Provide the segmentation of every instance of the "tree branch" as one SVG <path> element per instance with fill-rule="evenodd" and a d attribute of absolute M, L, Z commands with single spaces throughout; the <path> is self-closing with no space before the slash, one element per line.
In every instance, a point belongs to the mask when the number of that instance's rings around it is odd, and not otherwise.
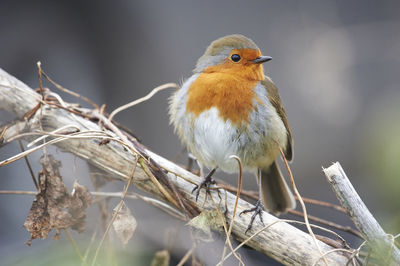
<path fill-rule="evenodd" d="M 390 257 L 393 261 L 389 264 L 400 265 L 400 251 L 394 244 L 394 243 L 384 231 L 365 205 L 352 185 L 339 162 L 337 162 L 323 170 L 330 184 L 341 204 L 346 210 L 353 222 L 364 238 L 372 248 L 376 254 L 385 265 L 387 264 Z"/>
<path fill-rule="evenodd" d="M 317 261 L 321 265 L 320 254 L 310 235 L 284 222 L 277 222 L 277 218 L 265 212 L 263 214 L 265 225 L 274 224 L 267 229 L 248 241 L 247 245 L 267 255 L 284 264 L 295 265 L 311 265 Z M 78 156 L 122 180 L 128 180 L 134 163 L 134 157 L 130 150 L 125 150 L 120 143 L 112 141 L 105 145 L 99 145 L 100 141 L 94 139 L 80 138 L 67 139 L 54 143 L 59 147 Z M 20 81 L 0 69 L 0 107 L 14 114 L 20 119 L 42 101 L 41 96 Z M 142 146 L 140 147 L 148 156 L 147 160 L 150 171 L 153 162 L 165 170 L 168 181 L 176 187 L 186 201 L 186 207 L 188 203 L 202 210 L 205 193 L 202 189 L 198 203 L 192 194 L 193 184 L 200 182 L 200 178 Z M 102 130 L 98 125 L 80 116 L 71 114 L 65 110 L 43 103 L 42 120 L 43 130 L 50 132 L 62 127 L 70 125 L 80 128 L 81 132 L 88 130 Z M 138 164 L 132 183 L 138 188 L 164 200 L 165 198 L 158 188 Z M 244 233 L 250 220 L 250 215 L 235 216 L 231 234 L 237 239 L 242 241 L 250 237 Z M 330 253 L 325 257 L 330 265 L 343 265 L 348 261 L 342 252 L 334 252 L 333 248 L 318 240 L 323 253 Z M 39 129 L 39 115 L 34 115 L 23 125 L 22 132 L 33 132 Z M 226 213 L 226 217 L 228 224 L 233 220 L 233 206 L 235 199 L 235 195 L 225 191 L 228 209 Z M 238 213 L 253 206 L 245 201 L 239 198 L 237 210 Z M 204 208 L 214 209 L 212 202 L 209 200 L 204 203 Z M 89 115 L 91 110 L 82 108 L 80 110 Z M 107 131 L 107 134 L 117 137 L 113 132 Z M 213 191 L 212 196 L 217 199 L 217 192 Z M 258 223 L 254 232 L 261 227 Z M 225 206 L 224 201 L 219 206 Z M 160 171 L 152 174 L 161 174 Z"/>

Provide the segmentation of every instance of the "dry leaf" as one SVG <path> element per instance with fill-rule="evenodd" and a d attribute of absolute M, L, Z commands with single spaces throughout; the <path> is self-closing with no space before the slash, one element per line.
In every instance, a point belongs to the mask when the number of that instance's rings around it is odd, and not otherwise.
<path fill-rule="evenodd" d="M 39 192 L 36 196 L 24 225 L 26 229 L 30 232 L 31 238 L 28 242 L 28 246 L 33 239 L 40 238 L 44 239 L 53 228 L 57 228 L 55 237 L 57 237 L 59 229 L 71 228 L 80 232 L 84 231 L 86 217 L 85 210 L 91 202 L 91 195 L 87 189 L 75 182 L 74 187 L 73 194 L 71 195 L 63 182 L 59 169 L 61 166 L 61 162 L 57 160 L 51 155 L 42 157 L 41 162 L 43 169 L 39 173 Z"/>
<path fill-rule="evenodd" d="M 71 224 L 71 228 L 79 232 L 83 232 L 85 229 L 85 221 L 86 215 L 85 210 L 91 203 L 92 197 L 89 191 L 86 187 L 81 185 L 75 179 L 73 190 L 71 194 L 69 208 L 69 212 L 73 218 L 73 224 Z"/>
<path fill-rule="evenodd" d="M 154 257 L 153 258 L 151 262 L 151 266 L 169 266 L 170 264 L 170 254 L 168 250 L 164 250 L 156 252 Z"/>
<path fill-rule="evenodd" d="M 195 238 L 203 241 L 208 242 L 214 241 L 212 235 L 211 230 L 216 230 L 222 232 L 223 224 L 225 222 L 225 218 L 222 220 L 220 215 L 219 215 L 217 210 L 204 210 L 197 216 L 190 220 L 187 224 L 196 229 L 195 232 Z"/>
<path fill-rule="evenodd" d="M 132 236 L 136 229 L 137 225 L 136 219 L 132 216 L 130 211 L 123 201 L 122 200 L 122 205 L 113 223 L 113 227 L 119 238 L 123 244 L 124 245 L 126 245 Z M 113 210 L 115 211 L 117 210 L 118 206 Z"/>

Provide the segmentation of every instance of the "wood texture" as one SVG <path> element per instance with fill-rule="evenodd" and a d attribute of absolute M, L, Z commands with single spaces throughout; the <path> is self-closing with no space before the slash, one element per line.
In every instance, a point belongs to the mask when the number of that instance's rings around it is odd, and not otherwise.
<path fill-rule="evenodd" d="M 249 246 L 265 254 L 286 265 L 312 265 L 317 261 L 317 265 L 323 264 L 323 260 L 319 260 L 320 254 L 310 235 L 284 222 L 278 222 L 249 241 Z M 127 180 L 132 170 L 134 159 L 132 155 L 122 148 L 120 144 L 112 142 L 106 145 L 99 145 L 99 140 L 85 139 L 75 139 L 58 142 L 57 146 L 80 157 L 94 165 L 106 171 L 116 178 Z M 24 114 L 36 106 L 41 97 L 26 85 L 0 69 L 0 107 L 22 118 Z M 173 173 L 183 176 L 188 180 L 198 183 L 201 179 L 166 159 L 148 150 L 147 151 L 151 158 L 163 168 L 169 171 L 167 175 L 169 179 L 184 196 L 188 200 L 202 210 L 205 194 L 202 189 L 198 203 L 195 198 L 191 193 L 194 185 Z M 100 130 L 97 124 L 78 116 L 73 116 L 67 111 L 44 104 L 42 122 L 44 130 L 48 132 L 67 125 L 75 125 L 83 131 L 89 129 Z M 134 186 L 159 198 L 164 198 L 138 164 L 133 181 Z M 232 232 L 235 238 L 242 242 L 250 236 L 244 234 L 250 219 L 250 215 L 235 216 Z M 330 265 L 345 265 L 347 258 L 340 252 L 332 252 L 325 257 Z M 235 195 L 226 192 L 228 210 L 226 214 L 227 223 L 232 220 Z M 39 117 L 38 113 L 26 123 L 23 130 L 31 132 L 39 128 Z M 247 202 L 239 199 L 237 213 L 254 206 Z M 268 225 L 276 221 L 276 217 L 264 212 L 264 223 Z M 324 253 L 334 249 L 322 242 L 317 241 Z M 214 209 L 211 199 L 207 201 L 203 208 Z M 257 219 L 254 225 L 253 233 L 262 227 Z M 218 201 L 217 193 L 213 192 L 213 198 Z M 222 192 L 222 198 L 225 198 L 225 192 Z M 226 206 L 223 201 L 220 206 Z"/>
<path fill-rule="evenodd" d="M 384 265 L 392 264 L 393 265 L 400 265 L 400 253 L 397 247 L 393 243 L 385 232 L 370 212 L 352 185 L 339 162 L 337 162 L 325 169 L 324 172 L 337 197 L 360 232 L 374 250 L 376 255 L 379 256 Z M 390 257 L 392 260 L 390 263 Z"/>

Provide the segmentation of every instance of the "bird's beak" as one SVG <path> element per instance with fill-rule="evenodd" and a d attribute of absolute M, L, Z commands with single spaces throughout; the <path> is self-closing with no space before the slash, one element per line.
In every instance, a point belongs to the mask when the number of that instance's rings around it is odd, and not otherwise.
<path fill-rule="evenodd" d="M 269 56 L 260 56 L 255 59 L 250 61 L 257 64 L 260 64 L 271 60 L 273 58 Z"/>

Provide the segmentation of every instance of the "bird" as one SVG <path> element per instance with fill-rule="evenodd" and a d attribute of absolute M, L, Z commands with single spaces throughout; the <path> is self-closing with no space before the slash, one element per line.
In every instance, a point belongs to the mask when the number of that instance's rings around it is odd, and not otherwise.
<path fill-rule="evenodd" d="M 169 112 L 170 122 L 180 139 L 187 149 L 197 160 L 203 180 L 200 184 L 196 185 L 192 192 L 197 190 L 196 201 L 200 191 L 204 187 L 208 190 L 215 182 L 211 177 L 218 168 L 227 173 L 234 173 L 239 171 L 237 161 L 231 158 L 231 154 L 239 157 L 244 171 L 252 173 L 256 176 L 259 190 L 259 198 L 254 207 L 241 213 L 253 212 L 247 231 L 251 229 L 255 218 L 258 214 L 263 224 L 262 214 L 263 208 L 272 213 L 278 215 L 295 208 L 296 202 L 278 166 L 277 159 L 280 153 L 278 146 L 282 147 L 286 160 L 291 161 L 293 157 L 293 139 L 286 113 L 276 86 L 269 77 L 264 74 L 263 63 L 270 61 L 272 57 L 263 55 L 258 47 L 251 39 L 239 34 L 234 34 L 222 37 L 212 42 L 198 60 L 192 74 L 172 95 L 169 100 Z M 204 176 L 204 167 L 212 170 L 208 175 Z"/>

